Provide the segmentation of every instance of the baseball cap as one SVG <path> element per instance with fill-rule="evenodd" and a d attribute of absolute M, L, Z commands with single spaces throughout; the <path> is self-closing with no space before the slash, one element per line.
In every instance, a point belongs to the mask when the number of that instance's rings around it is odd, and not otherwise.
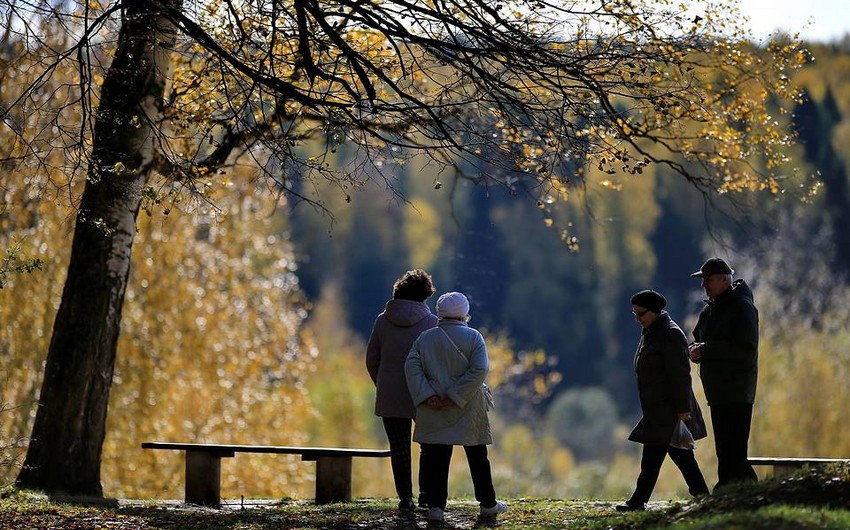
<path fill-rule="evenodd" d="M 708 259 L 698 270 L 690 275 L 692 277 L 703 277 L 715 274 L 734 274 L 734 270 L 721 258 L 716 257 Z"/>

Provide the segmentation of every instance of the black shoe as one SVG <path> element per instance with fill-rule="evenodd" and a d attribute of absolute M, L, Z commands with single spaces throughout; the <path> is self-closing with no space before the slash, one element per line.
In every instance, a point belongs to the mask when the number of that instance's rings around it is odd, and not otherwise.
<path fill-rule="evenodd" d="M 633 504 L 626 502 L 626 503 L 618 505 L 615 507 L 618 512 L 645 511 L 645 506 L 642 504 Z"/>
<path fill-rule="evenodd" d="M 398 508 L 400 511 L 411 512 L 415 510 L 416 506 L 412 498 L 408 498 L 400 501 L 398 505 Z"/>

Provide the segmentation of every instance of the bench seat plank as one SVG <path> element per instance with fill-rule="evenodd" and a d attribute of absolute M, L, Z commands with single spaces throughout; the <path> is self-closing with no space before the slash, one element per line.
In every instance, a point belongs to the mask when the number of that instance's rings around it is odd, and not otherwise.
<path fill-rule="evenodd" d="M 251 445 L 158 442 L 142 442 L 142 449 L 177 450 L 186 452 L 185 483 L 185 499 L 187 503 L 220 507 L 220 472 L 221 458 L 234 457 L 235 453 L 294 454 L 301 455 L 303 461 L 316 461 L 316 504 L 351 501 L 351 470 L 353 457 L 362 457 L 385 458 L 390 456 L 390 450 L 377 449 Z"/>
<path fill-rule="evenodd" d="M 813 457 L 749 457 L 748 459 L 751 465 L 773 465 L 777 463 L 788 465 L 797 465 L 801 466 L 809 464 L 822 464 L 846 462 L 850 462 L 850 458 L 835 458 Z"/>
<path fill-rule="evenodd" d="M 191 443 L 151 442 L 143 442 L 142 449 L 163 449 L 221 453 L 226 457 L 225 453 L 243 452 L 249 453 L 286 454 L 301 454 L 304 461 L 313 461 L 320 457 L 389 457 L 391 451 L 379 449 L 345 448 L 323 447 L 275 446 L 261 445 L 219 444 Z"/>
<path fill-rule="evenodd" d="M 749 457 L 748 462 L 754 466 L 772 466 L 774 476 L 780 476 L 787 475 L 805 466 L 815 466 L 836 463 L 846 462 L 850 463 L 850 458 L 803 457 Z"/>

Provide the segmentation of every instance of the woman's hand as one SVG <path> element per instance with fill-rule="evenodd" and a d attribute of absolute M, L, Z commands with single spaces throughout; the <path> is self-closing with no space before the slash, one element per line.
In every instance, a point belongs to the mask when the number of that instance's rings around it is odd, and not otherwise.
<path fill-rule="evenodd" d="M 426 400 L 425 405 L 434 410 L 441 410 L 441 400 L 437 395 L 433 395 Z"/>
<path fill-rule="evenodd" d="M 426 399 L 425 403 L 430 409 L 438 411 L 456 406 L 452 400 L 447 397 L 441 397 L 434 395 Z"/>

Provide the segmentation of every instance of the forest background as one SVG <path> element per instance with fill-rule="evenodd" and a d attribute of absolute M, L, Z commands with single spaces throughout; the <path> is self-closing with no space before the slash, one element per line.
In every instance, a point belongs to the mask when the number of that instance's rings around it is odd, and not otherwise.
<path fill-rule="evenodd" d="M 152 213 L 140 223 L 111 399 L 103 474 L 104 493 L 109 496 L 180 498 L 181 457 L 140 451 L 139 444 L 147 440 L 385 447 L 382 428 L 372 413 L 374 392 L 362 359 L 371 326 L 389 296 L 392 282 L 410 267 L 424 267 L 432 273 L 439 293 L 458 289 L 471 297 L 473 324 L 485 333 L 494 366 L 490 379 L 496 391 L 494 474 L 500 496 L 617 498 L 629 493 L 638 469 L 639 447 L 624 440 L 639 415 L 631 361 L 640 330 L 630 315 L 629 295 L 649 286 L 666 294 L 671 314 L 688 332 L 703 302 L 698 282 L 688 276 L 710 255 L 724 256 L 753 287 L 761 314 L 761 369 L 750 453 L 769 455 L 846 456 L 850 448 L 841 426 L 850 369 L 850 292 L 847 275 L 850 259 L 848 168 L 850 159 L 850 41 L 809 46 L 814 60 L 796 74 L 806 93 L 787 126 L 799 130 L 800 140 L 791 153 L 803 174 L 820 174 L 817 184 L 789 180 L 782 200 L 767 192 L 710 199 L 657 167 L 629 177 L 590 172 L 582 194 L 556 206 L 530 199 L 534 191 L 454 179 L 416 161 L 395 169 L 394 193 L 376 183 L 348 196 L 328 187 L 333 219 L 308 207 L 277 208 L 257 189 L 235 190 L 217 203 L 221 210 L 200 204 L 162 217 Z M 53 198 L 32 194 L 34 178 L 62 180 L 60 175 L 31 175 L 3 173 L 3 204 L 25 204 L 25 209 L 0 210 L 2 246 L 43 261 L 41 270 L 11 277 L 0 291 L 0 392 L 0 446 L 11 461 L 23 453 L 31 429 L 45 354 L 66 271 L 73 214 Z M 240 456 L 240 467 L 224 462 L 222 497 L 312 496 L 311 471 L 295 457 Z M 384 462 L 355 463 L 355 495 L 393 496 L 390 467 Z M 664 496 L 685 494 L 681 480 L 667 466 L 656 494 Z M 711 439 L 701 442 L 696 452 L 710 483 L 715 473 Z M 471 494 L 462 456 L 457 456 L 451 493 Z M 344 167 L 355 162 L 342 144 L 327 162 Z M 4 466 L 2 484 L 14 479 L 15 466 Z M 704 406 L 696 369 L 693 382 Z M 194 223 L 176 222 L 178 216 L 192 216 Z"/>

